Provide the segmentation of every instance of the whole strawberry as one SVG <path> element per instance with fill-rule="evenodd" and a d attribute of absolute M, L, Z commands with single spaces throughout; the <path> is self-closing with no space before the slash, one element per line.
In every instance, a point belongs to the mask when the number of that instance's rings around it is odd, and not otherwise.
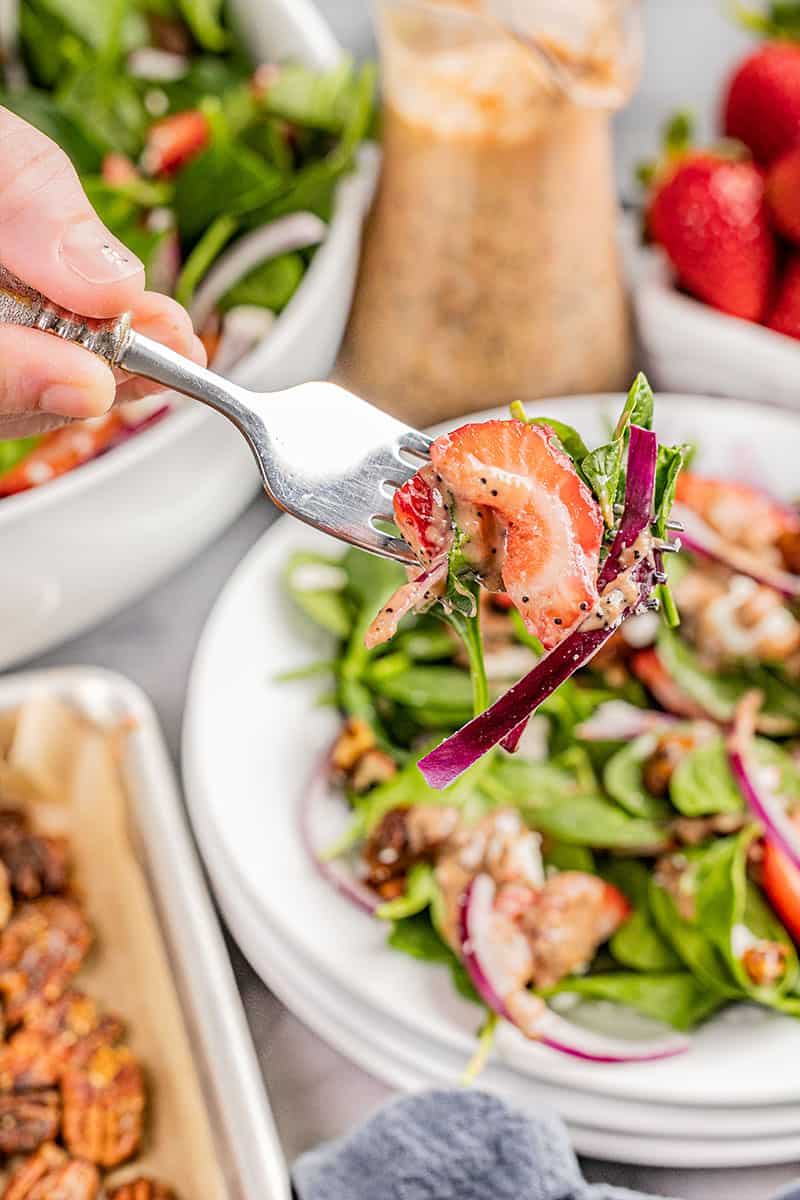
<path fill-rule="evenodd" d="M 800 145 L 782 155 L 769 168 L 766 180 L 766 196 L 769 215 L 776 230 L 785 237 L 800 246 Z"/>
<path fill-rule="evenodd" d="M 771 41 L 764 44 L 744 60 L 734 73 L 728 85 L 723 106 L 723 124 L 725 135 L 744 142 L 758 162 L 767 164 L 783 153 L 800 143 L 800 45 L 785 41 Z"/>
<path fill-rule="evenodd" d="M 775 269 L 775 244 L 767 219 L 762 172 L 750 161 L 732 159 L 709 153 L 694 153 L 680 159 L 662 183 L 658 181 L 648 214 L 649 233 L 665 250 L 682 285 L 694 295 L 722 311 L 751 321 L 762 321 L 769 305 Z"/>
<path fill-rule="evenodd" d="M 780 285 L 776 301 L 767 321 L 769 327 L 779 332 L 795 338 L 800 338 L 800 253 L 791 257 L 787 263 Z"/>

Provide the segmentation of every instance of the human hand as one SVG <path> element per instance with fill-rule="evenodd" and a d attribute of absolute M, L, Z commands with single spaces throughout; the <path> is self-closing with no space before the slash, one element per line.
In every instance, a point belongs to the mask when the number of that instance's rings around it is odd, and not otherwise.
<path fill-rule="evenodd" d="M 136 329 L 204 365 L 206 356 L 186 311 L 171 298 L 145 290 L 144 265 L 106 229 L 91 207 L 71 162 L 53 141 L 0 106 L 0 261 L 12 272 L 62 306 L 88 317 L 112 317 L 130 309 Z M 0 438 L 12 438 L 40 432 L 71 419 L 101 416 L 116 401 L 137 399 L 159 387 L 110 367 L 90 352 L 38 330 L 0 325 Z"/>

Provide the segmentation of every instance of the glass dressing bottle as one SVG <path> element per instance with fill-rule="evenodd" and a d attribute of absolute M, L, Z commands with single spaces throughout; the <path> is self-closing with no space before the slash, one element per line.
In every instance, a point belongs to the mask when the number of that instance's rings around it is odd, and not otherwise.
<path fill-rule="evenodd" d="M 377 11 L 382 53 L 384 98 L 384 158 L 381 182 L 366 234 L 357 294 L 340 362 L 340 374 L 352 389 L 410 422 L 423 425 L 460 413 L 547 395 L 619 389 L 630 376 L 631 336 L 618 254 L 610 140 L 610 112 L 626 100 L 636 83 L 639 59 L 637 0 L 379 0 Z"/>

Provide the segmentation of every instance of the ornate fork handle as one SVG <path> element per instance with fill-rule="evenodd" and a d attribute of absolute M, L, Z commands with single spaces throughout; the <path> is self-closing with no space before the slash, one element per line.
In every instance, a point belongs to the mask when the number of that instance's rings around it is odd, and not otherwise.
<path fill-rule="evenodd" d="M 0 264 L 0 323 L 39 329 L 80 345 L 96 354 L 113 366 L 121 364 L 131 338 L 131 317 L 128 312 L 114 319 L 97 319 L 80 316 L 55 304 L 11 273 L 7 268 Z"/>
<path fill-rule="evenodd" d="M 99 356 L 112 366 L 117 366 L 199 400 L 231 420 L 247 438 L 253 448 L 262 448 L 266 434 L 262 419 L 248 404 L 243 389 L 132 329 L 130 312 L 109 320 L 81 316 L 54 303 L 0 264 L 0 323 L 38 329 L 79 345 Z"/>

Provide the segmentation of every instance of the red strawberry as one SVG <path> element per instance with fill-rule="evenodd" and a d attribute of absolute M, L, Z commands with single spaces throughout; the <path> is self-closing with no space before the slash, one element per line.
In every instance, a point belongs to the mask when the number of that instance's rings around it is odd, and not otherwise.
<path fill-rule="evenodd" d="M 723 108 L 723 124 L 726 135 L 744 142 L 758 161 L 768 163 L 800 142 L 800 45 L 785 41 L 766 42 L 742 62 L 730 80 Z"/>
<path fill-rule="evenodd" d="M 423 563 L 431 563 L 447 552 L 452 541 L 452 525 L 449 510 L 437 485 L 435 468 L 428 466 L 423 468 L 395 492 L 393 503 L 395 520 L 401 534 Z"/>
<path fill-rule="evenodd" d="M 795 243 L 800 245 L 800 145 L 783 155 L 775 161 L 769 169 L 766 182 L 766 196 L 769 213 L 773 224 L 779 233 Z"/>
<path fill-rule="evenodd" d="M 204 114 L 194 109 L 165 117 L 153 124 L 148 133 L 142 159 L 142 164 L 147 173 L 153 176 L 171 175 L 200 153 L 207 145 L 210 133 L 209 122 Z"/>
<path fill-rule="evenodd" d="M 502 581 L 529 628 L 547 648 L 554 646 L 594 603 L 603 521 L 596 501 L 577 474 L 571 459 L 560 449 L 547 428 L 516 421 L 498 420 L 469 424 L 436 440 L 431 449 L 432 464 L 445 485 L 458 499 L 495 513 L 507 523 L 506 553 L 502 568 Z"/>
<path fill-rule="evenodd" d="M 670 259 L 682 284 L 694 295 L 722 311 L 748 320 L 761 321 L 769 303 L 774 271 L 775 248 L 766 213 L 763 177 L 757 166 L 748 161 L 737 161 L 709 154 L 696 154 L 682 160 L 656 191 L 649 213 L 649 229 L 654 240 L 662 245 Z"/>
<path fill-rule="evenodd" d="M 132 161 L 125 155 L 121 153 L 110 153 L 104 157 L 102 165 L 102 178 L 104 182 L 113 187 L 123 187 L 128 184 L 134 183 L 141 178 L 138 170 Z"/>
<path fill-rule="evenodd" d="M 800 254 L 794 254 L 787 264 L 780 285 L 776 301 L 766 323 L 771 329 L 795 338 L 800 338 Z"/>

